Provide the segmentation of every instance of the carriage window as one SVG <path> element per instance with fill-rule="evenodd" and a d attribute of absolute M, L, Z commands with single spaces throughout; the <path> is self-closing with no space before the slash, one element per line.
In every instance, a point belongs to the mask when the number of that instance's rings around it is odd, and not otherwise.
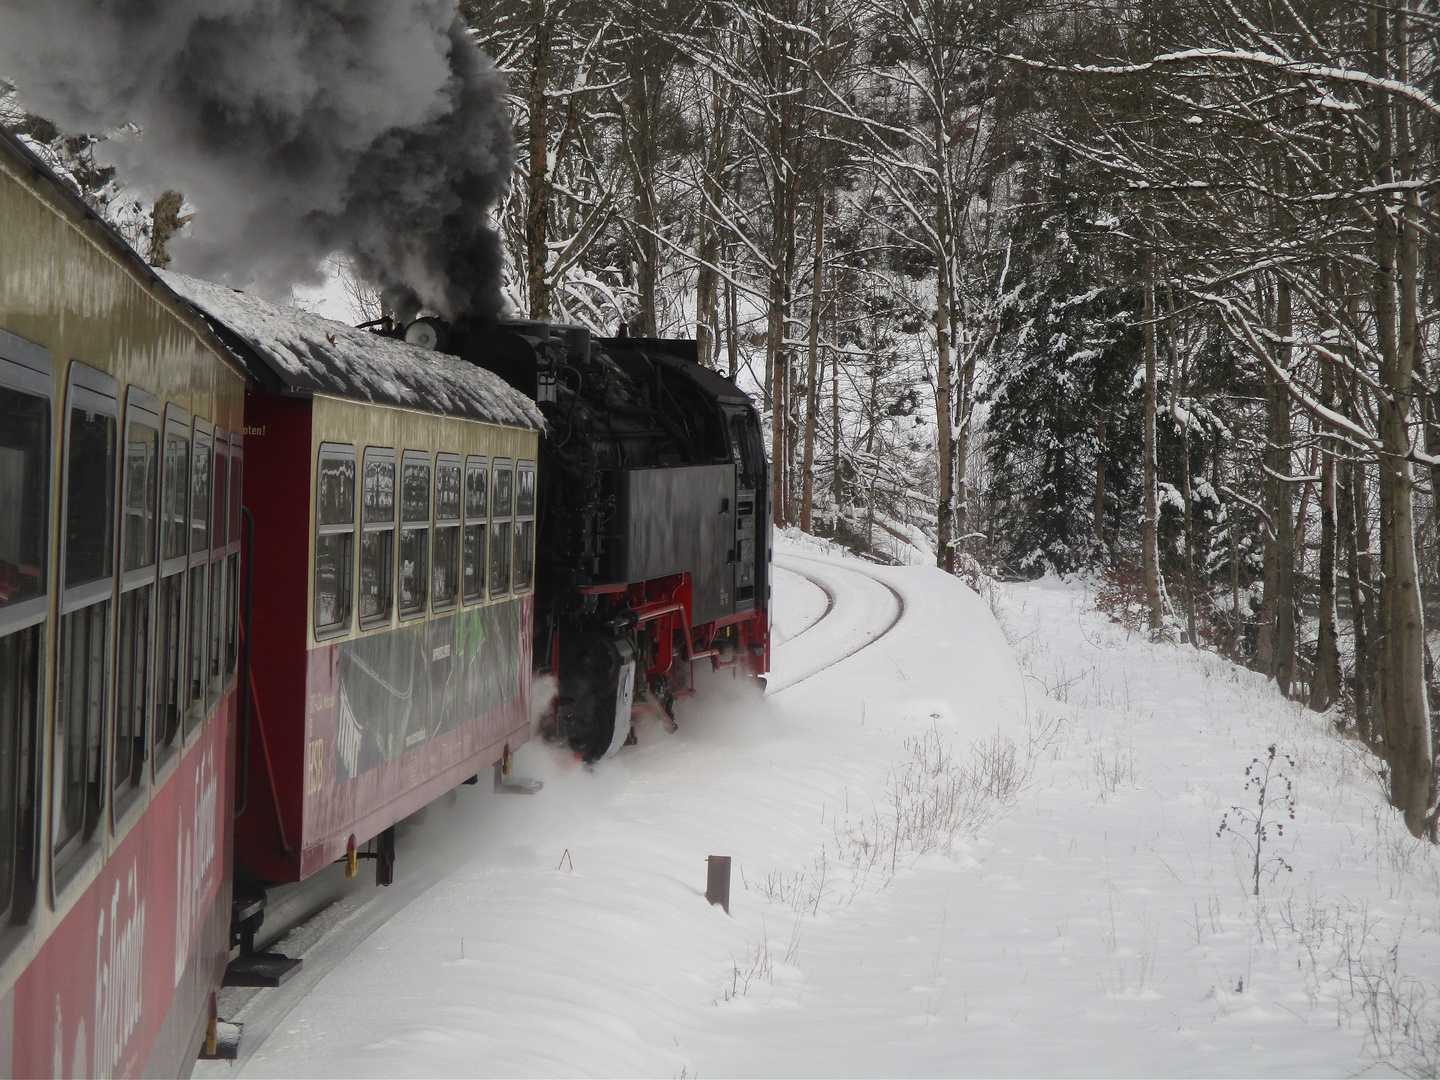
<path fill-rule="evenodd" d="M 186 584 L 187 598 L 186 639 L 188 643 L 186 674 L 187 691 L 184 716 L 184 731 L 187 738 L 197 729 L 204 718 L 207 663 L 207 636 L 206 607 L 208 596 L 210 523 L 212 479 L 212 444 L 210 435 L 200 430 L 201 421 L 197 419 L 191 452 L 189 514 L 190 553 Z"/>
<path fill-rule="evenodd" d="M 494 462 L 491 508 L 489 575 L 490 581 L 490 596 L 497 597 L 505 595 L 510 590 L 511 578 L 513 491 L 513 472 L 510 460 L 499 459 Z"/>
<path fill-rule="evenodd" d="M 157 518 L 160 483 L 160 428 L 158 414 L 133 403 L 138 393 L 132 389 L 122 458 L 121 595 L 118 618 L 117 692 L 111 751 L 111 783 L 117 815 L 128 796 L 142 785 L 145 756 L 145 741 L 153 701 L 150 676 L 156 584 L 154 578 L 157 551 Z"/>
<path fill-rule="evenodd" d="M 425 610 L 428 572 L 431 469 L 427 455 L 407 451 L 403 461 L 401 491 L 402 525 L 400 535 L 400 571 L 399 575 L 400 613 L 402 617 L 419 614 Z"/>
<path fill-rule="evenodd" d="M 362 627 L 379 625 L 390 621 L 394 603 L 394 558 L 396 467 L 393 449 L 371 448 L 365 451 L 363 484 L 362 534 L 359 573 L 359 614 Z"/>
<path fill-rule="evenodd" d="M 5 509 L 0 515 L 0 613 L 45 594 L 50 402 L 45 398 L 0 386 L 0 505 Z"/>
<path fill-rule="evenodd" d="M 81 407 L 72 408 L 66 458 L 67 479 L 66 488 L 65 587 L 71 588 L 107 578 L 112 570 L 112 532 L 116 422 L 114 417 Z"/>
<path fill-rule="evenodd" d="M 49 516 L 51 403 L 45 395 L 54 375 L 26 370 L 0 360 L 0 379 L 11 377 L 36 393 L 0 384 L 0 506 L 6 510 L 0 517 L 0 920 L 19 923 L 27 917 L 34 894 L 32 858 L 38 833 L 36 789 L 46 616 L 46 562 Z"/>
<path fill-rule="evenodd" d="M 57 653 L 54 748 L 56 794 L 51 834 L 58 862 L 94 833 L 104 807 L 105 785 L 102 773 L 109 694 L 108 681 L 116 475 L 117 425 L 114 380 L 75 363 L 72 368 L 64 461 L 65 532 L 62 562 L 64 577 Z"/>
<path fill-rule="evenodd" d="M 533 461 L 519 461 L 516 472 L 514 554 L 514 587 L 517 592 L 526 591 L 533 585 L 536 491 L 536 473 Z"/>
<path fill-rule="evenodd" d="M 33 895 L 33 881 L 29 867 L 36 835 L 36 774 L 42 653 L 42 624 L 36 624 L 0 638 L 0 917 L 14 922 L 24 918 L 27 899 Z"/>
<path fill-rule="evenodd" d="M 153 762 L 157 770 L 176 743 L 185 706 L 184 593 L 188 550 L 189 528 L 187 516 L 190 457 L 190 423 L 187 415 L 173 407 L 167 410 L 161 466 L 160 537 L 161 576 L 157 598 L 155 721 L 152 730 Z"/>
<path fill-rule="evenodd" d="M 57 664 L 56 734 L 54 747 L 57 794 L 53 827 L 54 848 L 58 853 L 73 842 L 88 839 L 93 833 L 104 804 L 101 773 L 106 686 L 109 602 L 103 601 L 62 616 Z"/>
<path fill-rule="evenodd" d="M 353 589 L 354 539 L 356 484 L 356 461 L 353 447 L 325 443 L 321 448 L 318 467 L 314 591 L 314 623 L 317 636 L 347 631 L 350 625 Z"/>
<path fill-rule="evenodd" d="M 482 457 L 471 457 L 466 460 L 464 503 L 465 520 L 463 546 L 463 598 L 468 602 L 484 599 L 486 575 L 486 538 L 487 534 L 489 470 L 487 460 Z"/>
<path fill-rule="evenodd" d="M 188 486 L 189 442 L 188 435 L 168 430 L 165 438 L 163 469 L 162 533 L 163 557 L 167 559 L 186 555 L 188 550 L 185 502 Z"/>
<path fill-rule="evenodd" d="M 433 544 L 432 575 L 432 604 L 436 610 L 453 606 L 459 590 L 460 560 L 461 474 L 459 458 L 451 455 L 438 455 L 435 472 L 435 530 Z"/>
<path fill-rule="evenodd" d="M 190 526 L 190 550 L 193 555 L 208 554 L 210 529 L 210 504 L 212 475 L 210 438 L 197 432 L 192 457 L 191 471 Z"/>
<path fill-rule="evenodd" d="M 128 572 L 154 565 L 156 555 L 157 509 L 159 482 L 159 441 L 158 420 L 149 414 L 132 412 L 127 428 L 123 466 L 122 570 Z"/>

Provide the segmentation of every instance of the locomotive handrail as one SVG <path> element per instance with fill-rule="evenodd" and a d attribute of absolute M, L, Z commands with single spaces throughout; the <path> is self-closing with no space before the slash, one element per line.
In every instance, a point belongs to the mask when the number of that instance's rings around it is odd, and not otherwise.
<path fill-rule="evenodd" d="M 248 806 L 251 713 L 253 708 L 275 812 L 277 829 L 282 854 L 289 856 L 294 852 L 286 837 L 277 786 L 251 661 L 251 641 L 253 606 L 253 569 L 254 519 L 251 511 L 242 505 L 242 518 L 249 523 L 249 536 L 246 553 L 246 592 L 245 613 L 241 623 L 242 674 L 241 678 L 243 702 L 241 737 L 241 791 L 234 816 L 237 820 Z"/>
<path fill-rule="evenodd" d="M 278 791 L 263 720 L 263 715 L 259 707 L 258 694 L 254 682 L 253 669 L 250 674 L 250 692 L 254 705 L 261 746 L 271 790 L 282 854 L 289 856 L 293 854 L 293 850 L 286 838 L 282 813 L 278 797 Z"/>

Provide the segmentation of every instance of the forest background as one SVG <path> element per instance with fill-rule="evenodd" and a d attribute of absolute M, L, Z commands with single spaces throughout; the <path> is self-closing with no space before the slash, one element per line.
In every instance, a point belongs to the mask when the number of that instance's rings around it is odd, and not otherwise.
<path fill-rule="evenodd" d="M 1440 343 L 1436 160 L 1440 153 L 1440 14 L 1433 0 L 1151 0 L 1129 5 L 950 0 L 462 0 L 463 17 L 508 80 L 519 166 L 497 214 L 505 248 L 507 301 L 515 314 L 639 336 L 695 336 L 702 360 L 754 389 L 772 440 L 773 518 L 887 561 L 929 561 L 973 579 L 1091 572 L 1101 607 L 1135 630 L 1216 650 L 1258 669 L 1381 757 L 1392 801 L 1415 835 L 1437 836 L 1436 669 L 1440 620 Z M 98 135 L 64 136 L 0 82 L 0 124 L 22 136 L 156 265 L 188 214 L 179 192 L 142 204 L 96 154 Z M 378 294 L 339 265 L 358 320 L 379 317 Z"/>

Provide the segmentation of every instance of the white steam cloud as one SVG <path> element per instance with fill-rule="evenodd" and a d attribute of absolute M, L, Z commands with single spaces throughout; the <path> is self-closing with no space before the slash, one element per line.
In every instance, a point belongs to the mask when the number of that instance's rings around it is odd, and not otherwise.
<path fill-rule="evenodd" d="M 151 198 L 167 188 L 182 191 L 198 214 L 187 234 L 169 245 L 177 270 L 287 296 L 292 283 L 318 283 L 326 257 L 343 251 L 404 318 L 423 306 L 448 317 L 496 315 L 500 308 L 501 247 L 488 215 L 510 179 L 512 143 L 503 78 L 475 46 L 457 12 L 456 0 L 0 0 L 0 73 L 15 82 L 27 107 L 70 133 L 97 132 L 134 124 L 139 133 L 113 135 L 99 148 L 132 187 Z"/>

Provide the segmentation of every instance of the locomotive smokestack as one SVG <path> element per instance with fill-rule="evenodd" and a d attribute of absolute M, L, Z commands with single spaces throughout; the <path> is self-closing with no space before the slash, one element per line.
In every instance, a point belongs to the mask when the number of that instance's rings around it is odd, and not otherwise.
<path fill-rule="evenodd" d="M 446 316 L 492 318 L 500 311 L 501 255 L 489 212 L 509 182 L 512 144 L 503 78 L 472 42 L 453 0 L 238 0 L 219 5 L 195 0 L 47 0 L 43 3 L 5 5 L 0 43 L 0 72 L 15 81 L 26 106 L 72 132 L 96 132 L 128 125 L 98 147 L 139 193 L 153 198 L 166 189 L 182 190 L 197 212 L 190 234 L 169 243 L 175 269 L 288 297 L 291 285 L 323 281 L 325 258 L 337 252 L 350 256 L 358 272 L 379 287 L 397 316 L 408 320 L 423 306 Z"/>

